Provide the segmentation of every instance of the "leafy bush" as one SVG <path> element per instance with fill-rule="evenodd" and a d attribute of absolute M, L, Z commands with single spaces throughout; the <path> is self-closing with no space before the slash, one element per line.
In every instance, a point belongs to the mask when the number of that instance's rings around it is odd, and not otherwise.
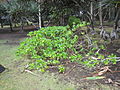
<path fill-rule="evenodd" d="M 31 32 L 28 34 L 29 38 L 26 38 L 26 40 L 22 42 L 21 43 L 18 49 L 18 50 L 17 54 L 29 57 L 29 58 L 34 60 L 33 62 L 29 64 L 29 69 L 39 69 L 43 72 L 51 66 L 55 66 L 58 68 L 59 72 L 64 72 L 65 70 L 65 68 L 62 61 L 65 60 L 69 59 L 72 62 L 76 62 L 84 64 L 91 67 L 98 65 L 101 63 L 106 65 L 110 63 L 116 64 L 116 60 L 115 57 L 117 57 L 113 54 L 109 55 L 105 55 L 101 53 L 100 54 L 100 50 L 105 50 L 105 48 L 103 45 L 97 44 L 100 42 L 95 40 L 90 41 L 91 37 L 88 36 L 83 34 L 82 36 L 72 35 L 74 34 L 72 30 L 71 30 L 66 26 L 55 26 L 51 27 L 41 28 L 41 29 L 37 31 Z M 79 40 L 81 39 L 82 41 Z"/>
<path fill-rule="evenodd" d="M 68 24 L 71 28 L 73 25 L 77 25 L 81 23 L 80 19 L 74 16 L 70 16 L 68 20 Z"/>
<path fill-rule="evenodd" d="M 70 16 L 68 20 L 68 24 L 72 30 L 72 31 L 76 31 L 78 28 L 88 25 L 90 25 L 90 23 L 83 21 L 81 22 L 79 18 L 77 18 L 74 16 Z"/>
<path fill-rule="evenodd" d="M 29 38 L 28 38 L 20 44 L 20 48 L 19 46 L 17 54 L 19 55 L 23 55 L 28 57 L 32 59 L 36 59 L 34 60 L 36 61 L 30 64 L 30 69 L 42 69 L 40 70 L 45 71 L 43 70 L 49 67 L 47 66 L 54 65 L 58 65 L 60 64 L 60 60 L 65 59 L 67 59 L 72 56 L 68 51 L 69 49 L 73 52 L 74 48 L 73 47 L 76 42 L 78 38 L 75 34 L 75 36 L 71 36 L 73 35 L 73 32 L 66 27 L 60 26 L 52 26 L 54 27 L 50 27 L 42 28 L 38 31 L 31 32 L 28 34 Z M 59 67 L 60 72 L 64 71 L 64 69 L 63 67 Z"/>

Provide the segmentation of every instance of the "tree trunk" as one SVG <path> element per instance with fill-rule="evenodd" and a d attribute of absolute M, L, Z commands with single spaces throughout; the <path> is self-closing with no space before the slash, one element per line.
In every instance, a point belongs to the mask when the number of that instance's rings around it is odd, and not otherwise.
<path fill-rule="evenodd" d="M 12 31 L 13 33 L 13 29 L 11 17 L 9 15 L 9 21 L 11 33 Z"/>
<path fill-rule="evenodd" d="M 22 17 L 21 20 L 21 28 L 20 32 L 23 33 L 24 31 L 24 22 Z"/>
<path fill-rule="evenodd" d="M 111 19 L 111 10 L 109 6 L 109 12 L 108 16 L 109 14 L 108 21 L 112 20 Z"/>
<path fill-rule="evenodd" d="M 119 18 L 120 12 L 120 8 L 117 9 L 119 10 L 117 10 L 114 22 L 114 30 L 117 30 Z"/>
<path fill-rule="evenodd" d="M 100 27 L 103 28 L 103 24 L 102 13 L 102 4 L 103 3 L 99 2 L 99 17 L 100 23 Z"/>
<path fill-rule="evenodd" d="M 91 17 L 91 27 L 94 31 L 94 23 L 93 10 L 93 2 L 91 1 L 90 9 Z"/>
<path fill-rule="evenodd" d="M 1 24 L 1 28 L 3 28 L 4 27 L 3 22 L 3 21 L 4 20 L 0 19 Z"/>
<path fill-rule="evenodd" d="M 41 15 L 40 4 L 39 5 L 39 11 L 38 14 L 39 12 L 38 18 L 39 16 L 39 28 L 41 28 Z"/>

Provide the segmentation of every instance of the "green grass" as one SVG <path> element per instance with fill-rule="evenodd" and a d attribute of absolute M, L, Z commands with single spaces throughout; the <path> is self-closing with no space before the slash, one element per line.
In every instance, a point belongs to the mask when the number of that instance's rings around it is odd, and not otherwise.
<path fill-rule="evenodd" d="M 0 63 L 4 65 L 6 65 L 10 64 L 14 61 L 16 61 L 19 57 L 16 56 L 15 53 L 17 46 L 7 45 L 0 45 Z"/>
<path fill-rule="evenodd" d="M 46 73 L 42 74 L 38 74 L 40 75 L 40 77 L 34 76 L 28 73 L 22 73 L 24 74 L 10 72 L 8 73 L 7 73 L 2 76 L 1 77 L 0 82 L 1 80 L 0 85 L 0 90 L 75 90 L 74 87 L 74 85 L 70 84 L 65 84 L 65 82 L 60 82 L 57 78 L 56 76 Z"/>
<path fill-rule="evenodd" d="M 23 70 L 25 65 L 28 60 L 22 58 L 15 55 L 15 53 L 17 49 L 18 46 L 16 45 L 8 45 L 0 44 L 0 64 L 4 65 L 5 67 L 9 68 L 9 71 L 6 70 L 6 71 L 0 74 L 0 90 L 76 90 L 74 85 L 66 82 L 64 81 L 59 81 L 59 80 L 58 76 L 52 75 L 54 74 L 46 73 L 34 72 L 36 73 L 40 76 L 38 77 L 26 72 L 22 73 L 21 71 Z M 4 43 L 5 42 L 4 40 L 0 40 L 0 43 Z"/>

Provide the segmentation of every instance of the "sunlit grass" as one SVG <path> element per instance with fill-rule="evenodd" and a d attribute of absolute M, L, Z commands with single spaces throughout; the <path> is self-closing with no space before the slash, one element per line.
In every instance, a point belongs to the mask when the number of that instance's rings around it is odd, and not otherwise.
<path fill-rule="evenodd" d="M 16 73 L 8 72 L 10 73 L 4 73 L 6 74 L 2 75 L 0 81 L 1 79 L 0 86 L 0 90 L 77 90 L 73 87 L 75 86 L 71 84 L 67 84 L 64 82 L 59 81 L 57 77 L 51 74 L 46 73 L 42 74 L 39 73 L 40 77 L 34 76 L 28 73 L 22 73 L 24 74 Z"/>
<path fill-rule="evenodd" d="M 6 45 L 2 44 L 4 45 L 0 45 L 0 63 L 4 65 L 6 65 L 10 64 L 14 61 L 18 60 L 20 57 L 17 57 L 15 53 L 17 49 L 17 46 L 13 45 L 15 46 L 10 45 Z M 4 42 L 3 40 L 2 42 Z"/>
<path fill-rule="evenodd" d="M 26 61 L 24 60 L 23 59 L 23 58 L 16 56 L 15 52 L 16 52 L 18 46 L 16 45 L 8 45 L 0 44 L 0 64 L 4 65 L 5 67 L 9 69 L 9 71 L 6 70 L 6 71 L 1 74 L 0 75 L 0 90 L 76 90 L 74 85 L 69 83 L 66 83 L 62 81 L 61 80 L 60 82 L 58 77 L 54 75 L 49 73 L 45 73 L 43 74 L 39 72 L 37 73 L 39 76 L 40 77 L 32 75 L 31 74 L 26 72 L 22 73 L 21 70 L 23 70 L 25 66 Z M 0 43 L 4 43 L 7 41 L 1 40 L 0 39 Z"/>

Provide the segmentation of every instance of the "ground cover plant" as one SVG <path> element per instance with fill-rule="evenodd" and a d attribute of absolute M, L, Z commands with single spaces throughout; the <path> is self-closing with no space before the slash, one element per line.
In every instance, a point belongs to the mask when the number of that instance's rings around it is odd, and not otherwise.
<path fill-rule="evenodd" d="M 103 50 L 105 50 L 105 46 L 101 44 L 100 46 L 99 41 L 94 40 L 90 40 L 93 38 L 87 34 L 84 34 L 86 33 L 82 31 L 80 36 L 76 35 L 75 32 L 83 25 L 84 27 L 85 23 L 81 24 L 73 25 L 72 29 L 68 26 L 56 26 L 41 28 L 40 30 L 31 32 L 27 35 L 29 36 L 25 41 L 21 42 L 19 49 L 18 47 L 17 55 L 27 56 L 30 60 L 31 58 L 31 62 L 29 65 L 29 69 L 37 69 L 43 72 L 52 66 L 56 66 L 57 67 L 59 72 L 63 72 L 65 71 L 65 67 L 64 66 L 63 61 L 68 60 L 71 62 L 77 62 L 81 64 L 81 63 L 87 65 L 85 66 L 93 67 L 97 65 L 100 65 L 101 63 L 106 65 L 112 63 L 112 64 L 116 64 L 116 56 L 113 54 L 107 55 L 109 54 L 103 54 L 99 52 Z M 82 42 L 84 43 L 81 43 Z"/>
<path fill-rule="evenodd" d="M 43 71 L 45 71 L 43 70 L 49 67 L 47 66 L 55 65 L 57 64 L 58 65 L 60 64 L 60 60 L 62 59 L 66 59 L 71 56 L 67 51 L 69 49 L 74 50 L 73 46 L 74 44 L 77 40 L 77 36 L 72 36 L 73 32 L 67 29 L 67 27 L 61 26 L 55 26 L 51 27 L 43 28 L 38 31 L 31 32 L 27 35 L 31 37 L 29 38 L 28 38 L 23 42 L 21 44 L 19 48 L 19 51 L 17 53 L 20 55 L 27 55 L 29 58 L 34 59 L 35 59 L 35 62 L 30 64 L 30 69 L 39 69 Z M 61 64 L 58 69 L 61 69 L 58 71 L 63 72 L 64 70 L 64 68 Z"/>

